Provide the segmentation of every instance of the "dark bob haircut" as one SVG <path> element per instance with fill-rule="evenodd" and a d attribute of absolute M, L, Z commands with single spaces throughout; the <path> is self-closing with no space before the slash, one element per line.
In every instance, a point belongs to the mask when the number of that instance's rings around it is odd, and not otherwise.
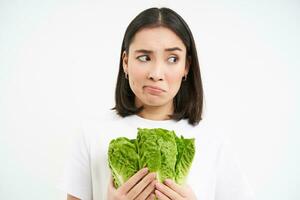
<path fill-rule="evenodd" d="M 124 37 L 122 44 L 119 69 L 115 93 L 115 106 L 114 108 L 120 116 L 125 117 L 130 115 L 137 114 L 143 110 L 143 106 L 138 108 L 135 105 L 135 96 L 131 89 L 128 81 L 125 77 L 123 69 L 122 55 L 125 50 L 128 55 L 130 45 L 135 34 L 140 30 L 144 28 L 159 27 L 165 27 L 173 31 L 183 42 L 186 48 L 186 60 L 189 60 L 190 64 L 189 70 L 186 81 L 182 82 L 179 90 L 173 100 L 174 109 L 174 113 L 168 117 L 177 121 L 184 119 L 188 119 L 189 124 L 196 125 L 202 120 L 203 100 L 203 89 L 197 53 L 194 40 L 191 32 L 188 26 L 181 16 L 174 11 L 168 8 L 150 8 L 143 11 L 134 18 L 127 28 Z"/>

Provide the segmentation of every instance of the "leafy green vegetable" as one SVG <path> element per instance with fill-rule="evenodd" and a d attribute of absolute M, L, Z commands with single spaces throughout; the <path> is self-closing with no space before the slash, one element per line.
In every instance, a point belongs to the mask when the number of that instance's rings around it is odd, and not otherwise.
<path fill-rule="evenodd" d="M 185 139 L 183 136 L 179 137 L 176 136 L 175 132 L 160 128 L 149 129 L 145 128 L 138 128 L 137 139 L 130 139 L 122 137 L 112 140 L 109 145 L 108 154 L 108 161 L 114 180 L 116 188 L 120 187 L 124 183 L 139 170 L 147 166 L 150 172 L 156 172 L 158 181 L 162 182 L 168 178 L 173 180 L 179 184 L 183 184 L 187 176 L 194 157 L 195 151 L 194 139 Z"/>
<path fill-rule="evenodd" d="M 177 137 L 176 138 L 177 149 L 178 153 L 177 156 L 177 160 L 175 168 L 175 182 L 179 184 L 183 184 L 185 182 L 185 178 L 187 177 L 189 169 L 190 169 L 193 159 L 195 152 L 195 150 L 194 139 L 186 139 L 181 136 L 181 138 Z"/>
<path fill-rule="evenodd" d="M 120 137 L 120 138 L 115 139 L 110 142 L 108 153 L 109 157 L 109 165 L 114 179 L 114 183 L 117 188 L 123 184 L 124 183 L 139 170 L 139 158 L 136 147 L 135 142 L 135 140 L 130 140 L 124 137 Z"/>

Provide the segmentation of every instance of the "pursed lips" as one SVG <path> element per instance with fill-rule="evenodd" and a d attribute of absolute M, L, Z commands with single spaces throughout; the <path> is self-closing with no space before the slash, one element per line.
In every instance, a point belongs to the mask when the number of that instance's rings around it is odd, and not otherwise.
<path fill-rule="evenodd" d="M 154 86 L 147 85 L 143 87 L 147 87 L 151 89 L 159 91 L 166 92 L 165 90 L 159 87 L 155 86 Z"/>

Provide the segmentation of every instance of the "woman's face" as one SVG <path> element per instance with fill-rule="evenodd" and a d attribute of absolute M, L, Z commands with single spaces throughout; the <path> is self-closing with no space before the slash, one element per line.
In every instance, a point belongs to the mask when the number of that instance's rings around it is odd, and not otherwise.
<path fill-rule="evenodd" d="M 184 44 L 178 36 L 168 28 L 160 27 L 153 28 L 144 28 L 136 33 L 129 47 L 129 54 L 123 53 L 123 64 L 124 70 L 128 75 L 130 87 L 135 95 L 135 103 L 138 107 L 142 105 L 149 106 L 173 106 L 173 99 L 177 93 L 180 87 L 182 79 L 188 72 L 189 67 L 186 63 L 186 49 Z"/>

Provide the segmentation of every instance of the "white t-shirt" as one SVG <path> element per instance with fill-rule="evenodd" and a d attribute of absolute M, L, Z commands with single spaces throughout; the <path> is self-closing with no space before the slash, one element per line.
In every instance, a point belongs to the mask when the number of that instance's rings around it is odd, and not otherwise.
<path fill-rule="evenodd" d="M 182 135 L 186 138 L 195 138 L 195 146 L 196 150 L 194 159 L 187 180 L 187 184 L 191 186 L 194 192 L 199 200 L 253 200 L 254 196 L 245 176 L 241 169 L 235 153 L 232 149 L 229 139 L 222 134 L 214 131 L 201 122 L 196 126 L 189 125 L 187 120 L 181 120 L 177 122 L 173 120 L 166 120 L 158 121 L 145 119 L 136 115 L 132 115 L 124 118 L 117 115 L 115 111 L 110 111 L 102 117 L 87 121 L 83 123 L 81 134 L 74 140 L 64 171 L 64 175 L 59 186 L 65 192 L 83 200 L 106 200 L 107 194 L 107 188 L 110 175 L 110 170 L 108 165 L 107 156 L 109 143 L 112 139 L 123 136 L 132 139 L 136 138 L 137 134 L 137 128 L 164 128 L 170 130 L 174 130 L 178 136 Z"/>

